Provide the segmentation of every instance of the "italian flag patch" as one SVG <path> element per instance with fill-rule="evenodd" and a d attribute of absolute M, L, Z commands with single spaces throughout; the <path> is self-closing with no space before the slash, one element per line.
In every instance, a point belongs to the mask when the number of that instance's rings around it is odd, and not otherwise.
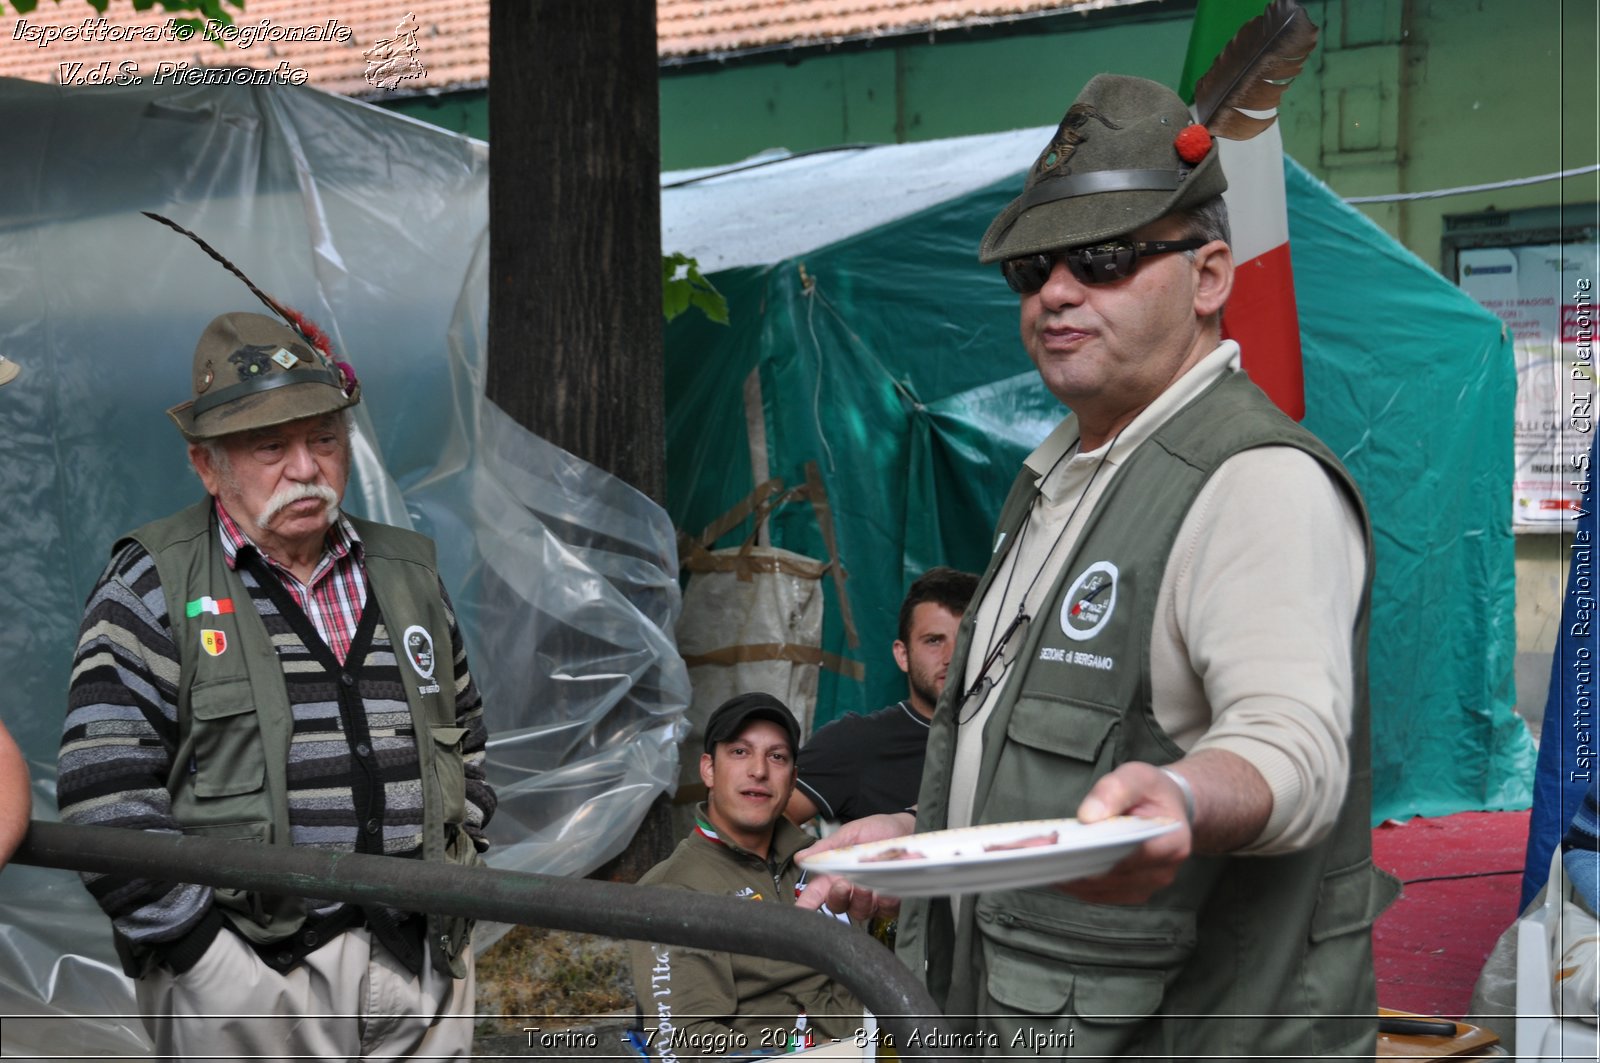
<path fill-rule="evenodd" d="M 231 598 L 218 599 L 208 596 L 204 596 L 186 603 L 186 617 L 191 618 L 204 614 L 221 615 L 234 613 L 234 606 Z"/>

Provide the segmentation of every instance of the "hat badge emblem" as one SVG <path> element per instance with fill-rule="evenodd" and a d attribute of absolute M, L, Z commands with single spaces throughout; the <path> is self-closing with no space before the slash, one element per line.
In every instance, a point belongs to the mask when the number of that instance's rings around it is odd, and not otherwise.
<path fill-rule="evenodd" d="M 240 381 L 248 381 L 259 377 L 268 372 L 273 362 L 273 354 L 281 348 L 274 346 L 244 345 L 229 355 L 228 361 L 237 368 Z"/>
<path fill-rule="evenodd" d="M 1083 128 L 1093 119 L 1111 131 L 1121 128 L 1119 124 L 1111 120 L 1096 108 L 1087 104 L 1077 103 L 1070 108 L 1059 126 L 1055 136 L 1035 164 L 1035 177 L 1039 178 L 1065 167 L 1080 144 L 1089 139 Z"/>

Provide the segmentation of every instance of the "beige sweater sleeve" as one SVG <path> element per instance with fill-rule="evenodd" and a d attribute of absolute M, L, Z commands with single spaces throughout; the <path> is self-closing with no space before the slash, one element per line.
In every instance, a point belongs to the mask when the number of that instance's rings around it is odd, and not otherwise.
<path fill-rule="evenodd" d="M 1292 851 L 1317 842 L 1333 826 L 1347 788 L 1352 707 L 1351 637 L 1364 579 L 1365 556 L 1358 514 L 1315 459 L 1293 448 L 1273 447 L 1249 450 L 1225 462 L 1201 491 L 1178 533 L 1160 591 L 1152 643 L 1152 686 L 1156 719 L 1184 750 L 1227 749 L 1259 770 L 1273 794 L 1273 810 L 1261 835 L 1241 852 L 1264 854 Z"/>

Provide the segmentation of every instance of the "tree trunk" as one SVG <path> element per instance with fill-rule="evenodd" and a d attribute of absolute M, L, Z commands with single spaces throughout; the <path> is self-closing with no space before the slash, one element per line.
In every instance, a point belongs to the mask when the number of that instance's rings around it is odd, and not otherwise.
<path fill-rule="evenodd" d="M 665 499 L 659 196 L 659 116 L 655 0 L 493 0 L 490 7 L 490 260 L 487 395 L 529 430 L 627 481 L 661 504 Z M 673 843 L 665 799 L 652 807 L 629 849 L 596 874 L 631 880 L 668 855 Z"/>
<path fill-rule="evenodd" d="M 659 115 L 654 0 L 495 0 L 490 11 L 491 220 L 488 396 L 530 430 L 629 482 L 659 502 L 664 502 L 664 426 L 662 392 L 659 187 Z"/>

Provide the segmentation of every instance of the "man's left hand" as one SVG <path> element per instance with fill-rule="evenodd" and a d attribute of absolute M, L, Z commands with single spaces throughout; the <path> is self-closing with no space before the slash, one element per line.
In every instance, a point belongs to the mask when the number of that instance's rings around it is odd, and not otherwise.
<path fill-rule="evenodd" d="M 823 874 L 810 877 L 807 885 L 796 899 L 796 907 L 803 909 L 827 907 L 830 912 L 845 915 L 855 922 L 863 922 L 875 916 L 892 918 L 898 913 L 899 899 L 857 886 L 842 878 Z M 824 839 L 798 853 L 797 857 L 852 845 L 898 837 L 911 833 L 915 828 L 915 816 L 908 812 L 870 816 L 847 823 Z"/>

